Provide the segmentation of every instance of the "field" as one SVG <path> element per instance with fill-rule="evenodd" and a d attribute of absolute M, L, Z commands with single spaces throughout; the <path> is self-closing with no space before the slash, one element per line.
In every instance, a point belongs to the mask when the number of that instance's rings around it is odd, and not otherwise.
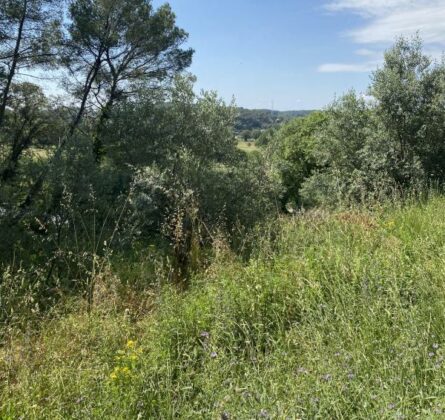
<path fill-rule="evenodd" d="M 221 246 L 212 265 L 194 278 L 190 290 L 179 294 L 167 286 L 123 301 L 116 290 L 112 274 L 105 276 L 99 290 L 100 298 L 92 313 L 88 314 L 80 300 L 68 301 L 53 314 L 51 319 L 25 331 L 9 330 L 0 353 L 0 417 L 6 419 L 114 418 L 249 419 L 259 418 L 382 419 L 443 418 L 445 406 L 445 198 L 434 198 L 426 203 L 362 211 L 328 212 L 316 211 L 290 219 L 286 217 L 259 235 L 260 243 L 254 257 L 246 264 Z M 137 310 L 145 303 L 145 311 Z"/>
<path fill-rule="evenodd" d="M 248 153 L 254 152 L 259 150 L 254 141 L 250 142 L 246 141 L 238 141 L 237 147 L 241 150 Z"/>

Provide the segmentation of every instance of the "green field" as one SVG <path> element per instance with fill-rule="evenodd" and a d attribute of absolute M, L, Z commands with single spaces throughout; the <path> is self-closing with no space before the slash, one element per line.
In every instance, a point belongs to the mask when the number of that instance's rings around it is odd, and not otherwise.
<path fill-rule="evenodd" d="M 292 219 L 284 218 L 270 228 L 275 240 L 262 239 L 255 257 L 245 264 L 222 247 L 213 264 L 194 279 L 188 292 L 180 294 L 167 287 L 153 293 L 118 295 L 111 273 L 99 288 L 99 302 L 91 314 L 82 309 L 82 301 L 68 302 L 57 310 L 52 319 L 24 332 L 10 331 L 0 352 L 0 417 L 5 419 L 128 418 L 194 419 L 315 418 L 373 419 L 392 418 L 443 418 L 445 405 L 445 198 L 435 198 L 424 204 L 414 204 L 399 208 L 329 213 L 317 211 Z"/>
<path fill-rule="evenodd" d="M 238 141 L 237 148 L 245 152 L 250 153 L 256 151 L 260 150 L 259 149 L 255 144 L 252 140 L 252 142 L 244 141 Z"/>

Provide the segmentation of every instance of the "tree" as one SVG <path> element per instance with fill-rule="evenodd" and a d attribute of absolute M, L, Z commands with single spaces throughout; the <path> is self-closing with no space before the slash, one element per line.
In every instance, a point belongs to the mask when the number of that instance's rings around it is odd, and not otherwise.
<path fill-rule="evenodd" d="M 226 105 L 213 93 L 194 94 L 192 82 L 189 78 L 179 78 L 166 97 L 161 98 L 146 94 L 138 100 L 120 104 L 117 114 L 112 116 L 105 132 L 109 143 L 107 162 L 113 165 L 114 171 L 130 172 L 135 184 L 135 193 L 133 197 L 134 215 L 139 232 L 159 230 L 161 225 L 178 211 L 195 212 L 210 230 L 225 226 L 229 231 L 239 224 L 243 226 L 252 226 L 276 208 L 274 200 L 278 194 L 276 182 L 272 178 L 270 166 L 259 157 L 248 157 L 237 149 L 233 132 L 234 108 Z"/>
<path fill-rule="evenodd" d="M 160 83 L 167 81 L 190 65 L 193 52 L 191 49 L 180 49 L 188 36 L 186 32 L 176 26 L 174 14 L 168 5 L 161 6 L 157 11 L 153 8 L 151 0 L 75 0 L 70 7 L 70 16 L 72 21 L 68 28 L 70 37 L 66 45 L 64 64 L 71 75 L 84 74 L 84 80 L 80 85 L 74 82 L 72 91 L 80 100 L 80 105 L 72 127 L 78 126 L 92 93 L 91 104 L 101 111 L 95 135 L 95 155 L 99 159 L 102 152 L 101 132 L 110 115 L 113 106 L 117 101 L 133 97 L 140 86 L 156 87 Z"/>
<path fill-rule="evenodd" d="M 6 109 L 14 78 L 18 75 L 21 70 L 54 64 L 56 59 L 57 45 L 61 35 L 60 28 L 61 23 L 59 17 L 58 6 L 62 0 L 0 0 L 0 124 L 0 129 L 4 123 Z"/>
<path fill-rule="evenodd" d="M 300 190 L 300 196 L 305 205 L 336 205 L 340 203 L 361 202 L 371 199 L 375 199 L 389 194 L 394 186 L 394 180 L 398 169 L 394 163 L 394 150 L 386 132 L 376 115 L 374 104 L 369 102 L 352 91 L 331 103 L 324 113 L 324 121 L 317 132 L 316 139 L 312 147 L 313 171 L 308 178 L 303 180 Z"/>
<path fill-rule="evenodd" d="M 92 136 L 94 145 L 93 150 L 96 160 L 100 160 L 103 153 L 102 138 L 103 128 L 111 113 L 114 105 L 125 98 L 129 100 L 136 95 L 139 89 L 144 86 L 153 88 L 155 84 L 165 83 L 190 65 L 193 52 L 191 49 L 184 50 L 179 47 L 187 40 L 187 33 L 175 25 L 175 15 L 167 5 L 154 10 L 151 0 L 75 0 L 70 5 L 69 14 L 71 21 L 68 26 L 68 35 L 65 40 L 62 55 L 62 63 L 70 76 L 66 82 L 67 87 L 79 102 L 66 136 L 62 138 L 49 164 L 59 159 L 67 143 L 73 136 L 88 108 L 92 108 L 95 113 L 99 112 L 99 118 Z M 45 170 L 36 179 L 21 206 L 19 218 L 23 215 L 23 210 L 29 207 L 42 187 L 46 172 Z"/>
<path fill-rule="evenodd" d="M 7 145 L 9 153 L 0 170 L 0 184 L 8 181 L 14 177 L 21 157 L 24 151 L 30 147 L 33 141 L 43 134 L 48 124 L 48 102 L 40 87 L 28 82 L 23 82 L 12 86 L 9 102 L 10 111 L 4 129 L 5 137 L 10 145 Z"/>
<path fill-rule="evenodd" d="M 445 179 L 445 144 L 443 140 L 445 133 L 445 115 L 443 111 L 443 103 L 445 83 L 445 63 L 436 64 L 422 52 L 422 42 L 417 36 L 409 40 L 400 38 L 392 48 L 385 53 L 384 66 L 373 74 L 370 92 L 377 101 L 377 112 L 380 119 L 388 133 L 390 139 L 396 146 L 398 165 L 409 167 L 415 159 L 420 159 L 428 178 Z M 411 176 L 407 170 L 397 182 L 404 185 L 409 184 Z"/>
<path fill-rule="evenodd" d="M 271 154 L 280 174 L 281 181 L 285 190 L 282 200 L 282 205 L 285 206 L 291 203 L 295 205 L 301 205 L 300 189 L 305 179 L 310 176 L 317 167 L 313 152 L 316 144 L 318 134 L 324 127 L 326 120 L 326 116 L 324 112 L 314 112 L 303 118 L 296 118 L 283 126 L 274 134 L 268 148 L 268 153 Z"/>

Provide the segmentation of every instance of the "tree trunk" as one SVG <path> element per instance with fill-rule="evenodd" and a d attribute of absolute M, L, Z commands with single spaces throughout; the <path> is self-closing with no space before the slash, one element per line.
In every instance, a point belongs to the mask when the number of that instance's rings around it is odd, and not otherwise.
<path fill-rule="evenodd" d="M 23 13 L 19 25 L 15 48 L 12 60 L 11 66 L 3 93 L 2 98 L 0 105 L 0 129 L 3 125 L 8 97 L 12 82 L 13 78 L 14 78 L 20 54 L 20 48 L 22 40 L 24 24 L 25 24 L 27 11 L 28 0 L 24 0 Z"/>
<path fill-rule="evenodd" d="M 28 148 L 31 144 L 32 138 L 35 132 L 35 127 L 29 131 L 27 135 L 22 137 L 22 130 L 17 134 L 12 146 L 10 155 L 5 166 L 5 169 L 1 172 L 0 177 L 0 182 L 5 183 L 14 177 L 16 173 L 18 165 L 19 160 L 24 150 Z"/>

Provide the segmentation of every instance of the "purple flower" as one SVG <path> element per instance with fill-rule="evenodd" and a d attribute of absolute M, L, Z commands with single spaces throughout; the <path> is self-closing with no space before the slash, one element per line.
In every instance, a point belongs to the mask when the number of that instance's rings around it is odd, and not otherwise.
<path fill-rule="evenodd" d="M 348 375 L 347 374 L 349 380 L 353 380 L 355 378 L 355 374 L 351 372 L 349 372 Z"/>
<path fill-rule="evenodd" d="M 332 380 L 332 375 L 330 374 L 326 374 L 322 376 L 322 379 L 326 382 L 328 382 Z"/>
<path fill-rule="evenodd" d="M 391 404 L 388 404 L 387 408 L 391 410 L 393 410 L 395 408 L 395 404 L 393 403 L 389 403 Z"/>
<path fill-rule="evenodd" d="M 242 396 L 247 399 L 248 398 L 252 397 L 251 396 L 251 393 L 247 391 L 243 391 Z"/>
<path fill-rule="evenodd" d="M 315 405 L 319 403 L 320 399 L 319 401 L 319 398 L 315 397 L 317 398 L 312 398 L 311 401 L 311 403 Z"/>
<path fill-rule="evenodd" d="M 200 333 L 200 337 L 207 339 L 211 336 L 210 335 L 209 333 L 210 332 L 204 331 Z"/>
<path fill-rule="evenodd" d="M 213 359 L 217 357 L 217 353 L 215 352 L 211 352 L 210 357 Z"/>
<path fill-rule="evenodd" d="M 259 414 L 259 417 L 264 418 L 269 418 L 269 413 L 266 411 L 268 410 L 262 409 Z"/>

